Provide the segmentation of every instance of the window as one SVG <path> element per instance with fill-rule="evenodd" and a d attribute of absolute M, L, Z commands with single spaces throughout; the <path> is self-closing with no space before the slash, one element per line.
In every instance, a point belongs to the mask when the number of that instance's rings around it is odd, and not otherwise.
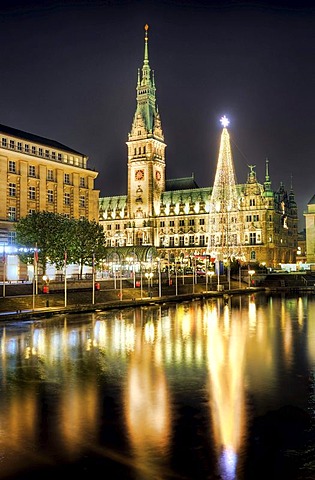
<path fill-rule="evenodd" d="M 250 232 L 249 237 L 249 243 L 252 244 L 256 244 L 256 233 L 254 232 Z"/>
<path fill-rule="evenodd" d="M 54 201 L 54 195 L 53 190 L 48 190 L 47 193 L 47 199 L 48 203 L 53 203 Z"/>
<path fill-rule="evenodd" d="M 54 161 L 56 158 L 56 153 L 57 152 L 53 151 L 51 153 L 51 157 Z"/>
<path fill-rule="evenodd" d="M 10 173 L 16 173 L 16 163 L 15 161 L 11 161 L 10 159 L 8 169 Z"/>
<path fill-rule="evenodd" d="M 66 184 L 70 184 L 70 175 L 68 174 L 64 174 L 64 183 Z"/>
<path fill-rule="evenodd" d="M 2 147 L 7 148 L 7 139 L 6 138 L 2 138 Z"/>
<path fill-rule="evenodd" d="M 24 147 L 25 152 L 28 153 L 29 153 L 30 148 L 29 150 L 29 144 L 25 144 Z"/>
<path fill-rule="evenodd" d="M 194 239 L 195 239 L 194 235 L 189 235 L 189 245 L 194 245 Z"/>
<path fill-rule="evenodd" d="M 32 151 L 32 154 L 35 155 L 36 155 L 36 147 L 34 146 L 31 147 Z"/>
<path fill-rule="evenodd" d="M 15 148 L 15 144 L 14 140 L 10 140 L 10 148 L 13 149 Z"/>
<path fill-rule="evenodd" d="M 58 161 L 62 161 L 62 157 L 61 153 L 58 153 Z"/>
<path fill-rule="evenodd" d="M 38 150 L 38 154 L 39 156 L 43 156 L 43 148 L 40 147 Z"/>
<path fill-rule="evenodd" d="M 48 158 L 50 157 L 49 152 L 50 151 L 46 149 L 45 152 L 45 157 Z"/>
<path fill-rule="evenodd" d="M 250 199 L 250 206 L 255 206 L 255 199 Z"/>
<path fill-rule="evenodd" d="M 16 232 L 12 231 L 9 231 L 8 234 L 8 243 L 9 245 L 13 245 L 16 244 Z"/>
<path fill-rule="evenodd" d="M 8 209 L 8 220 L 11 221 L 15 221 L 16 219 L 16 207 L 14 207 L 10 206 Z"/>
<path fill-rule="evenodd" d="M 16 184 L 14 183 L 9 183 L 9 196 L 14 197 L 16 196 Z"/>
<path fill-rule="evenodd" d="M 182 219 L 180 220 L 179 221 L 179 226 L 182 227 L 185 225 L 185 221 Z"/>
<path fill-rule="evenodd" d="M 83 208 L 85 207 L 85 197 L 86 196 L 82 195 L 80 197 L 80 207 Z"/>
<path fill-rule="evenodd" d="M 205 219 L 200 219 L 199 221 L 199 225 L 205 225 Z"/>
<path fill-rule="evenodd" d="M 174 238 L 175 237 L 171 236 L 169 238 L 169 245 L 170 247 L 174 247 Z"/>
<path fill-rule="evenodd" d="M 172 227 L 174 227 L 174 223 L 175 224 L 174 220 L 172 220 L 169 222 L 169 226 Z"/>
<path fill-rule="evenodd" d="M 35 177 L 35 166 L 31 165 L 29 167 L 29 176 L 34 177 Z"/>
<path fill-rule="evenodd" d="M 256 252 L 255 251 L 251 251 L 250 256 L 251 260 L 255 260 L 256 258 Z"/>
<path fill-rule="evenodd" d="M 253 221 L 256 222 L 254 221 L 258 222 L 259 220 L 259 215 L 253 215 Z"/>
<path fill-rule="evenodd" d="M 120 230 L 120 224 L 116 224 L 115 227 L 116 231 L 119 230 Z"/>
<path fill-rule="evenodd" d="M 84 188 L 85 186 L 85 178 L 84 177 L 80 177 L 80 187 Z"/>
<path fill-rule="evenodd" d="M 160 221 L 160 227 L 165 227 L 165 221 Z"/>
<path fill-rule="evenodd" d="M 107 230 L 111 230 L 111 225 L 109 225 L 111 224 L 107 225 Z"/>
<path fill-rule="evenodd" d="M 22 142 L 17 142 L 17 149 L 18 151 L 22 151 Z"/>
<path fill-rule="evenodd" d="M 251 215 L 247 215 L 246 218 L 246 222 L 251 222 L 252 220 L 252 216 Z"/>
<path fill-rule="evenodd" d="M 199 239 L 199 245 L 201 246 L 205 246 L 205 236 L 203 235 L 201 235 Z"/>
<path fill-rule="evenodd" d="M 31 200 L 35 200 L 36 196 L 36 190 L 34 186 L 30 186 L 29 189 L 29 199 Z"/>
<path fill-rule="evenodd" d="M 184 246 L 184 236 L 182 235 L 180 236 L 179 237 L 179 246 Z"/>
<path fill-rule="evenodd" d="M 35 209 L 29 209 L 29 213 L 28 211 L 29 215 L 35 214 Z"/>
<path fill-rule="evenodd" d="M 70 205 L 70 193 L 64 193 L 64 205 Z"/>
<path fill-rule="evenodd" d="M 47 170 L 47 180 L 52 181 L 53 181 L 53 170 L 49 170 L 51 169 Z"/>
<path fill-rule="evenodd" d="M 189 226 L 194 226 L 195 224 L 195 223 L 194 219 L 189 219 Z"/>

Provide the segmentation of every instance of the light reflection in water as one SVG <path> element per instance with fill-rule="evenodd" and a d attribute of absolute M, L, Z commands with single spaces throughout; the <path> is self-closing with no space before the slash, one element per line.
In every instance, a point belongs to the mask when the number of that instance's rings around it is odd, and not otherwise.
<path fill-rule="evenodd" d="M 224 305 L 223 318 L 216 306 L 209 306 L 207 329 L 207 355 L 209 374 L 210 406 L 214 438 L 219 458 L 220 474 L 224 480 L 234 480 L 236 476 L 237 460 L 244 437 L 245 414 L 244 381 L 245 365 L 244 367 L 246 337 L 248 326 L 248 318 L 242 318 L 238 311 L 234 311 L 232 320 L 230 303 Z"/>
<path fill-rule="evenodd" d="M 163 474 L 160 470 L 165 470 L 161 466 L 169 447 L 171 428 L 170 399 L 163 366 L 160 341 L 155 343 L 154 339 L 161 337 L 156 330 L 160 328 L 158 323 L 151 318 L 146 321 L 143 329 L 137 328 L 135 348 L 130 356 L 123 401 L 124 407 L 124 412 L 129 439 L 133 452 L 133 464 L 138 472 L 137 478 L 163 478 Z"/>
<path fill-rule="evenodd" d="M 254 398 L 256 415 L 265 415 L 268 410 L 277 410 L 283 404 L 311 405 L 310 410 L 314 416 L 314 399 L 310 399 L 307 381 L 294 383 L 299 375 L 289 376 L 293 367 L 298 371 L 301 358 L 306 374 L 315 370 L 315 302 L 313 298 L 286 300 L 274 297 L 262 305 L 252 297 L 231 298 L 225 303 L 220 299 L 163 307 L 151 307 L 86 316 L 85 320 L 72 321 L 64 317 L 2 328 L 0 339 L 1 368 L 0 389 L 0 440 L 1 462 L 0 479 L 15 473 L 21 478 L 20 472 L 28 465 L 54 465 L 57 457 L 66 463 L 88 456 L 87 451 L 127 464 L 138 479 L 161 478 L 217 479 L 215 469 L 205 470 L 203 475 L 195 476 L 195 464 L 192 472 L 173 472 L 170 458 L 177 448 L 181 433 L 178 423 L 188 420 L 178 406 L 190 404 L 191 429 L 183 441 L 178 457 L 184 462 L 196 418 L 200 418 L 201 403 L 206 413 L 201 427 L 203 444 L 198 436 L 195 444 L 196 466 L 200 465 L 198 453 L 202 452 L 203 460 L 214 456 L 222 480 L 240 480 L 248 441 L 250 417 L 246 405 L 249 397 Z M 120 423 L 116 433 L 125 449 L 122 453 L 116 451 L 117 444 L 112 445 L 108 428 L 115 422 Z M 99 439 L 105 437 L 106 441 L 103 445 Z"/>

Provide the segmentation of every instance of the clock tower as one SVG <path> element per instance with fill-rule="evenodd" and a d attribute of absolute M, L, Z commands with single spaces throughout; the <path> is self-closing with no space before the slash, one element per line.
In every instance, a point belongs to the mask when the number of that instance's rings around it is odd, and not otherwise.
<path fill-rule="evenodd" d="M 128 215 L 136 231 L 136 237 L 132 243 L 153 245 L 153 225 L 152 218 L 158 212 L 161 195 L 165 188 L 165 145 L 160 116 L 156 103 L 154 74 L 149 65 L 148 42 L 148 25 L 145 25 L 144 50 L 144 59 L 142 69 L 138 71 L 136 93 L 137 106 L 127 143 L 128 153 L 128 193 L 127 197 Z"/>

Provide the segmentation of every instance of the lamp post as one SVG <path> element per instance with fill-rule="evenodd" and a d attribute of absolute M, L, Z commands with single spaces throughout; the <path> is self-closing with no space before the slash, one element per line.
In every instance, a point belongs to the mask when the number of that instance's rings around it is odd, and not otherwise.
<path fill-rule="evenodd" d="M 92 259 L 92 304 L 96 303 L 95 302 L 95 255 L 93 252 Z"/>
<path fill-rule="evenodd" d="M 249 277 L 249 288 L 251 288 L 252 277 L 255 273 L 255 270 L 250 270 L 248 271 Z"/>
<path fill-rule="evenodd" d="M 210 292 L 212 289 L 212 278 L 214 274 L 214 271 L 210 270 L 209 269 L 206 273 L 206 291 L 208 291 L 208 278 L 210 278 Z"/>
<path fill-rule="evenodd" d="M 145 275 L 147 279 L 148 285 L 148 296 L 151 297 L 151 291 L 150 289 L 151 285 L 151 281 L 153 274 L 152 272 L 146 272 Z"/>
<path fill-rule="evenodd" d="M 177 267 L 176 262 L 175 265 L 175 294 L 177 297 L 178 293 L 178 282 Z"/>
<path fill-rule="evenodd" d="M 142 269 L 142 264 L 140 261 L 140 291 L 141 295 L 140 296 L 142 300 L 143 297 L 143 284 Z"/>
<path fill-rule="evenodd" d="M 6 294 L 5 289 L 6 273 L 6 256 L 5 247 L 3 244 L 3 296 L 4 298 Z"/>
<path fill-rule="evenodd" d="M 157 257 L 158 267 L 158 279 L 159 293 L 159 297 L 163 296 L 162 295 L 161 282 L 161 264 L 160 266 L 161 261 L 160 257 Z"/>
<path fill-rule="evenodd" d="M 220 261 L 218 260 L 216 260 L 217 276 L 217 291 L 220 291 Z"/>
<path fill-rule="evenodd" d="M 120 301 L 122 301 L 123 297 L 122 281 L 122 263 L 120 259 L 120 292 L 119 297 L 120 295 Z"/>
<path fill-rule="evenodd" d="M 64 254 L 64 305 L 66 308 L 67 304 L 67 251 L 65 251 Z"/>

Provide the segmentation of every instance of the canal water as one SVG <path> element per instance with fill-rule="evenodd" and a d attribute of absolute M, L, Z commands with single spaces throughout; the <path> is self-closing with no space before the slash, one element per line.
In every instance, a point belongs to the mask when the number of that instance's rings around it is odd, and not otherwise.
<path fill-rule="evenodd" d="M 30 479 L 57 478 L 58 474 L 94 478 L 142 480 L 206 480 L 315 479 L 315 295 L 279 296 L 258 294 L 235 296 L 183 303 L 158 305 L 124 310 L 58 316 L 26 322 L 0 324 L 1 369 L 0 377 L 0 479 Z"/>

